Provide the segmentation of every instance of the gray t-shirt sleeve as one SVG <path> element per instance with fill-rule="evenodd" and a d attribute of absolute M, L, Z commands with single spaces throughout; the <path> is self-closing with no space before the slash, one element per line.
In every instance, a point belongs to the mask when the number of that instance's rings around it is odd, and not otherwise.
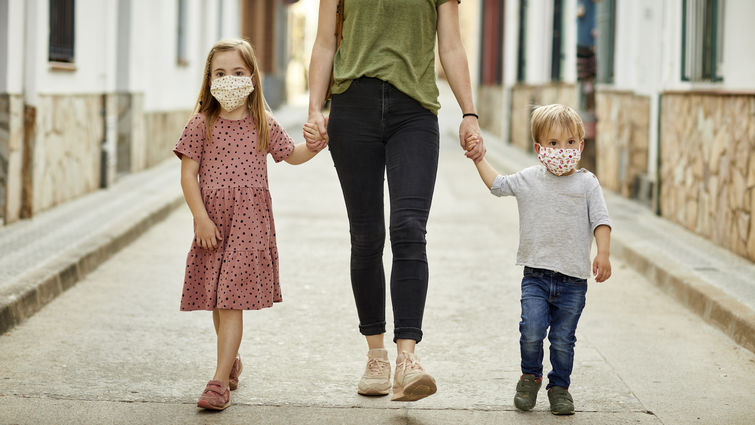
<path fill-rule="evenodd" d="M 507 176 L 502 175 L 498 175 L 491 186 L 491 193 L 496 196 L 515 196 L 521 184 L 521 181 L 519 173 L 515 173 Z"/>
<path fill-rule="evenodd" d="M 588 194 L 588 213 L 592 234 L 598 226 L 603 225 L 611 226 L 611 224 L 602 190 L 599 184 L 596 184 Z"/>

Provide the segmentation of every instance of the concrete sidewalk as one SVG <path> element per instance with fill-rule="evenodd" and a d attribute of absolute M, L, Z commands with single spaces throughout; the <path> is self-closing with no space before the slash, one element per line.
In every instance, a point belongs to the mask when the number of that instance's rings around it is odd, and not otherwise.
<path fill-rule="evenodd" d="M 178 181 L 179 171 L 175 159 L 169 159 L 163 164 L 143 172 L 127 176 L 111 187 L 71 201 L 35 217 L 0 228 L 0 333 L 6 331 L 29 317 L 159 220 L 183 201 Z M 623 259 L 669 294 L 749 350 L 755 351 L 755 264 L 655 215 L 645 207 L 604 190 L 614 227 L 612 233 L 612 255 Z M 502 172 L 510 173 L 537 162 L 536 158 L 486 133 L 489 160 Z M 442 108 L 439 115 L 442 135 L 456 139 L 460 112 L 447 85 L 440 83 Z M 306 116 L 305 106 L 286 105 L 275 113 L 276 117 L 295 139 L 301 139 L 301 123 Z"/>
<path fill-rule="evenodd" d="M 348 225 L 337 178 L 327 151 L 302 166 L 270 163 L 270 180 L 281 261 L 281 280 L 284 302 L 270 309 L 245 314 L 241 352 L 245 365 L 239 389 L 232 394 L 233 406 L 219 415 L 196 410 L 196 399 L 215 368 L 215 340 L 208 312 L 178 312 L 186 254 L 191 240 L 191 214 L 180 200 L 177 159 L 121 182 L 120 189 L 97 192 L 84 207 L 73 202 L 51 212 L 46 230 L 31 230 L 41 222 L 22 222 L 26 233 L 2 240 L 5 248 L 47 236 L 61 248 L 46 264 L 85 264 L 91 272 L 32 317 L 0 337 L 0 423 L 266 423 L 500 424 L 569 423 L 592 424 L 753 423 L 751 398 L 755 356 L 675 302 L 615 255 L 613 277 L 605 284 L 590 284 L 587 306 L 579 325 L 572 390 L 578 411 L 573 418 L 551 416 L 545 391 L 541 392 L 534 412 L 521 413 L 512 406 L 513 389 L 519 376 L 518 323 L 521 268 L 514 265 L 517 242 L 516 202 L 489 196 L 470 161 L 464 158 L 455 136 L 458 115 L 454 114 L 442 135 L 440 167 L 428 233 L 430 284 L 424 321 L 425 338 L 417 349 L 425 367 L 437 378 L 438 394 L 412 404 L 356 395 L 355 384 L 364 367 L 366 347 L 359 333 L 349 281 Z M 123 222 L 152 215 L 155 224 L 123 249 L 112 241 L 132 227 Z M 275 114 L 296 140 L 301 138 L 299 124 L 305 111 L 293 107 Z M 81 246 L 103 255 L 75 256 Z M 42 242 L 24 255 L 29 258 L 47 246 Z M 148 212 L 165 207 L 166 221 Z M 384 261 L 390 267 L 390 249 L 386 247 Z M 107 206 L 126 196 L 116 208 Z M 92 266 L 112 254 L 99 268 Z M 112 224 L 96 224 L 113 217 Z M 386 321 L 393 323 L 389 306 Z"/>
<path fill-rule="evenodd" d="M 123 178 L 115 185 L 69 202 L 35 217 L 0 228 L 0 333 L 6 331 L 29 317 L 159 220 L 182 202 L 177 162 L 172 158 L 155 168 Z M 623 259 L 669 294 L 749 350 L 755 351 L 755 264 L 655 215 L 645 207 L 604 190 L 614 227 L 612 233 L 612 255 Z M 502 172 L 510 173 L 537 162 L 536 157 L 485 133 L 489 161 Z M 442 135 L 456 139 L 460 112 L 448 85 L 440 84 L 442 108 L 439 115 Z M 276 117 L 295 139 L 301 139 L 301 123 L 306 116 L 305 106 L 287 105 L 274 113 Z"/>

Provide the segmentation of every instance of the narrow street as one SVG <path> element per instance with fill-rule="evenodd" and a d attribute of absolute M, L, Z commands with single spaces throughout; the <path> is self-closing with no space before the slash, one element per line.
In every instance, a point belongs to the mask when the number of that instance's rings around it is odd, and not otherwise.
<path fill-rule="evenodd" d="M 552 417 L 544 389 L 533 412 L 520 413 L 511 404 L 519 370 L 518 332 L 520 267 L 514 265 L 518 237 L 516 200 L 490 196 L 453 138 L 444 134 L 436 192 L 428 233 L 431 280 L 424 323 L 425 338 L 417 350 L 424 365 L 437 378 L 439 393 L 417 403 L 395 403 L 386 398 L 366 398 L 356 394 L 356 384 L 364 366 L 366 347 L 357 329 L 357 320 L 348 277 L 348 226 L 335 172 L 327 151 L 302 166 L 270 163 L 270 177 L 281 260 L 281 279 L 284 301 L 271 309 L 245 313 L 245 332 L 241 348 L 245 366 L 239 390 L 232 393 L 232 407 L 217 415 L 198 410 L 193 404 L 215 369 L 215 341 L 209 312 L 178 312 L 185 257 L 191 238 L 191 215 L 184 205 L 24 323 L 0 337 L 0 423 L 287 423 L 463 424 L 541 423 L 748 424 L 755 418 L 752 400 L 755 356 L 681 306 L 617 258 L 612 258 L 613 276 L 605 284 L 590 283 L 587 306 L 579 326 L 572 388 L 578 414 L 567 418 Z M 289 128 L 290 133 L 300 140 L 300 130 Z M 386 268 L 390 263 L 390 249 L 386 249 Z"/>

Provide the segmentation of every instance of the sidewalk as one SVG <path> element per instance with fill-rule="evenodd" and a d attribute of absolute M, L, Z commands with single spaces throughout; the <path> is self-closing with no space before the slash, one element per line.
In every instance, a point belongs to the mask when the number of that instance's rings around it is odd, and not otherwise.
<path fill-rule="evenodd" d="M 343 199 L 328 151 L 301 166 L 270 163 L 269 171 L 280 257 L 280 279 L 284 302 L 269 309 L 245 313 L 241 353 L 245 364 L 239 389 L 232 394 L 232 407 L 217 415 L 196 408 L 196 399 L 215 369 L 215 339 L 210 312 L 182 312 L 178 310 L 187 251 L 192 239 L 190 210 L 182 203 L 123 249 L 105 244 L 87 265 L 91 272 L 28 320 L 0 336 L 0 423 L 37 424 L 169 423 L 366 424 L 564 424 L 745 424 L 753 423 L 750 389 L 755 371 L 755 355 L 670 298 L 616 255 L 612 262 L 614 273 L 607 284 L 590 284 L 587 303 L 578 329 L 571 389 L 578 413 L 569 419 L 551 415 L 544 388 L 532 412 L 519 412 L 512 404 L 514 387 L 520 374 L 518 332 L 521 267 L 514 265 L 517 242 L 517 207 L 514 199 L 490 197 L 449 129 L 442 133 L 439 171 L 427 237 L 430 281 L 423 323 L 425 337 L 417 349 L 422 363 L 438 381 L 438 394 L 416 402 L 393 402 L 387 397 L 359 397 L 355 385 L 365 366 L 366 343 L 359 333 L 349 276 L 349 231 Z M 50 222 L 38 235 L 61 248 L 48 263 L 74 258 L 76 245 L 96 251 L 99 242 L 118 238 L 115 226 L 150 214 L 150 200 L 166 209 L 179 197 L 178 161 L 172 158 L 158 168 L 123 180 L 120 191 L 95 193 L 86 208 L 69 204 L 49 213 L 71 209 L 66 215 Z M 275 114 L 297 141 L 303 111 L 292 106 Z M 390 361 L 396 358 L 390 324 L 386 340 Z M 390 244 L 383 253 L 386 270 L 391 266 Z M 94 263 L 110 253 L 112 257 L 94 270 Z M 47 246 L 39 244 L 25 252 L 31 255 Z M 389 302 L 385 321 L 393 324 Z M 546 353 L 543 369 L 551 370 Z M 96 224 L 120 216 L 109 225 Z M 116 208 L 108 206 L 125 196 Z M 456 113 L 448 124 L 459 123 Z"/>
<path fill-rule="evenodd" d="M 155 168 L 125 177 L 108 189 L 95 192 L 42 213 L 30 220 L 25 220 L 0 228 L 0 334 L 28 318 L 154 224 L 183 202 L 179 184 L 179 167 L 172 157 Z M 755 264 L 655 215 L 646 208 L 609 191 L 604 191 L 613 223 L 612 240 L 612 255 L 623 259 L 669 294 L 744 347 L 755 351 Z M 510 173 L 536 163 L 536 157 L 509 145 L 489 134 L 485 134 L 489 161 L 501 171 Z M 443 137 L 456 137 L 460 112 L 448 85 L 440 84 L 442 108 L 439 117 Z M 306 115 L 305 106 L 287 105 L 275 112 L 276 118 L 298 138 L 302 137 L 296 131 Z"/>

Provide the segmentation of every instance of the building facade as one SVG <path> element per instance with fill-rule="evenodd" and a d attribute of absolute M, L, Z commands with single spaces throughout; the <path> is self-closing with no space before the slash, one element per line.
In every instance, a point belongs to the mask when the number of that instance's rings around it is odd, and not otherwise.
<path fill-rule="evenodd" d="M 501 73 L 483 78 L 478 90 L 480 107 L 488 111 L 501 111 L 496 122 L 485 126 L 522 149 L 531 150 L 529 119 L 532 106 L 556 102 L 571 105 L 581 112 L 586 124 L 588 146 L 594 156 L 582 165 L 596 172 L 604 188 L 648 205 L 654 212 L 744 257 L 755 260 L 755 58 L 747 44 L 755 37 L 755 27 L 748 23 L 755 15 L 755 3 L 747 0 L 482 0 L 481 28 L 495 24 L 489 13 L 502 5 L 502 56 Z M 484 64 L 494 54 L 489 53 L 480 61 L 483 70 L 497 67 Z"/>
<path fill-rule="evenodd" d="M 111 184 L 121 175 L 146 169 L 166 159 L 194 107 L 200 86 L 207 52 L 218 39 L 230 37 L 245 37 L 254 46 L 265 75 L 263 82 L 268 100 L 273 108 L 285 101 L 286 36 L 286 7 L 291 1 L 244 0 L 0 0 L 0 223 L 10 223 Z"/>

